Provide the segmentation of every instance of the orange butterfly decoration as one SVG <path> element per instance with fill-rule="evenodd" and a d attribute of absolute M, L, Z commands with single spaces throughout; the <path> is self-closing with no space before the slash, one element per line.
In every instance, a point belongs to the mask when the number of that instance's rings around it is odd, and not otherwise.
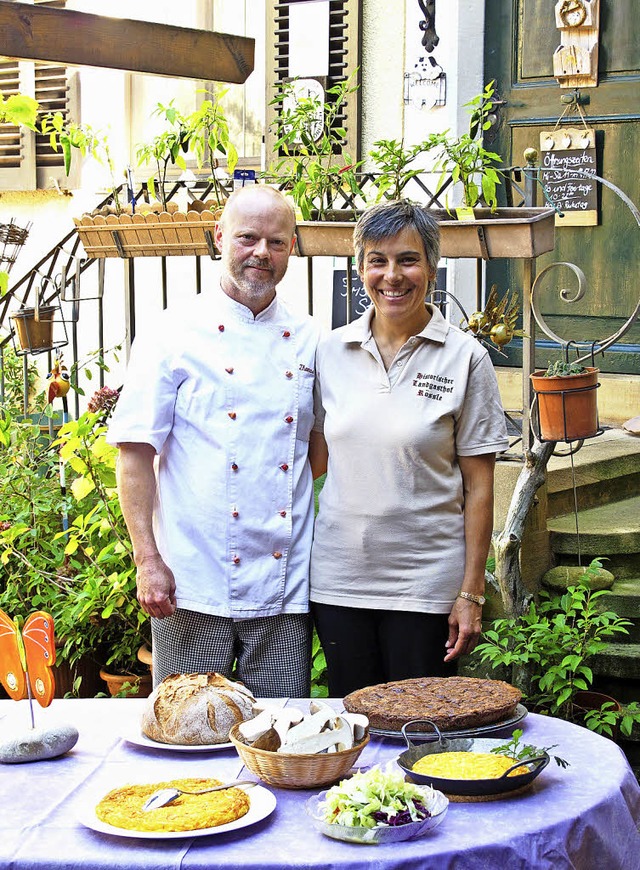
<path fill-rule="evenodd" d="M 37 611 L 29 615 L 22 628 L 4 612 L 0 609 L 0 681 L 12 699 L 35 698 L 42 707 L 47 707 L 53 699 L 55 688 L 55 680 L 52 668 L 55 663 L 55 646 L 53 618 L 45 611 Z"/>

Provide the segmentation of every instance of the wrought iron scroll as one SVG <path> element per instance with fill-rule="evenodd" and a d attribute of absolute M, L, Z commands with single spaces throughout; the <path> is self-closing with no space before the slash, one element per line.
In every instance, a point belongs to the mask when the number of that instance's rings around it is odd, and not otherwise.
<path fill-rule="evenodd" d="M 536 293 L 540 286 L 541 279 L 553 268 L 568 267 L 577 279 L 577 289 L 572 290 L 565 288 L 560 289 L 559 293 L 562 300 L 570 304 L 576 302 L 584 296 L 587 289 L 587 280 L 581 269 L 574 264 L 566 262 L 556 262 L 549 265 L 539 272 L 534 281 L 531 290 L 531 310 L 537 324 L 544 334 L 562 347 L 577 343 L 573 341 L 563 339 L 554 333 L 545 321 L 536 298 Z M 640 297 L 639 297 L 632 314 L 616 332 L 602 340 L 589 343 L 589 350 L 581 356 L 577 357 L 576 362 L 583 362 L 592 358 L 595 347 L 598 354 L 603 352 L 622 338 L 635 322 L 640 313 Z M 640 228 L 640 212 L 630 198 L 615 185 L 609 181 L 599 176 L 576 170 L 569 180 L 579 180 L 586 178 L 597 181 L 612 190 L 627 205 Z M 583 346 L 587 342 L 580 342 Z"/>
<path fill-rule="evenodd" d="M 421 43 L 428 53 L 432 52 L 439 42 L 439 38 L 435 29 L 435 0 L 417 0 L 424 17 L 424 21 L 420 21 L 419 26 L 423 33 Z"/>

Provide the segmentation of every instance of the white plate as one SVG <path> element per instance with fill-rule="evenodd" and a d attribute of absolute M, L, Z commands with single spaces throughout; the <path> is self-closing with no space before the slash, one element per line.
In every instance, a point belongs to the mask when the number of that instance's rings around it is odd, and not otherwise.
<path fill-rule="evenodd" d="M 95 809 L 93 803 L 79 815 L 78 820 L 87 827 L 97 832 L 123 837 L 145 839 L 170 839 L 199 837 L 228 832 L 249 826 L 262 820 L 272 813 L 276 805 L 276 798 L 274 794 L 262 786 L 254 786 L 247 793 L 250 799 L 250 807 L 248 812 L 240 818 L 232 822 L 217 826 L 189 831 L 165 832 L 137 831 L 116 827 L 101 821 L 95 814 Z M 97 796 L 96 803 L 100 800 L 101 796 Z"/>
<path fill-rule="evenodd" d="M 227 742 L 216 744 L 203 744 L 191 745 L 162 743 L 151 739 L 140 732 L 123 733 L 121 736 L 125 741 L 144 748 L 149 748 L 166 751 L 189 752 L 210 752 L 224 749 L 233 748 L 232 742 Z"/>

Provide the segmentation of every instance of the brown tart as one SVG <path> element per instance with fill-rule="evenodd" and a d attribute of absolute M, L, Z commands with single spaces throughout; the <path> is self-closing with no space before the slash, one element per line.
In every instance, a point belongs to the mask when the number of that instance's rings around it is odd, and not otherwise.
<path fill-rule="evenodd" d="M 465 677 L 432 678 L 424 677 L 380 684 L 357 690 L 344 697 L 344 706 L 347 711 L 367 715 L 372 729 L 398 731 L 409 721 L 419 719 L 429 719 L 444 731 L 468 729 L 498 722 L 513 715 L 522 696 L 517 688 L 503 681 Z"/>

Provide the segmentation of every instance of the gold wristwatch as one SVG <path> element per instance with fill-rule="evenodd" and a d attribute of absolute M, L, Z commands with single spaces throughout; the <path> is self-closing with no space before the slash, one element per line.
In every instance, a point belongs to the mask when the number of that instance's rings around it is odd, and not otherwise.
<path fill-rule="evenodd" d="M 457 596 L 473 602 L 481 606 L 483 606 L 486 602 L 486 598 L 482 595 L 475 595 L 471 593 L 464 591 L 460 591 Z"/>

